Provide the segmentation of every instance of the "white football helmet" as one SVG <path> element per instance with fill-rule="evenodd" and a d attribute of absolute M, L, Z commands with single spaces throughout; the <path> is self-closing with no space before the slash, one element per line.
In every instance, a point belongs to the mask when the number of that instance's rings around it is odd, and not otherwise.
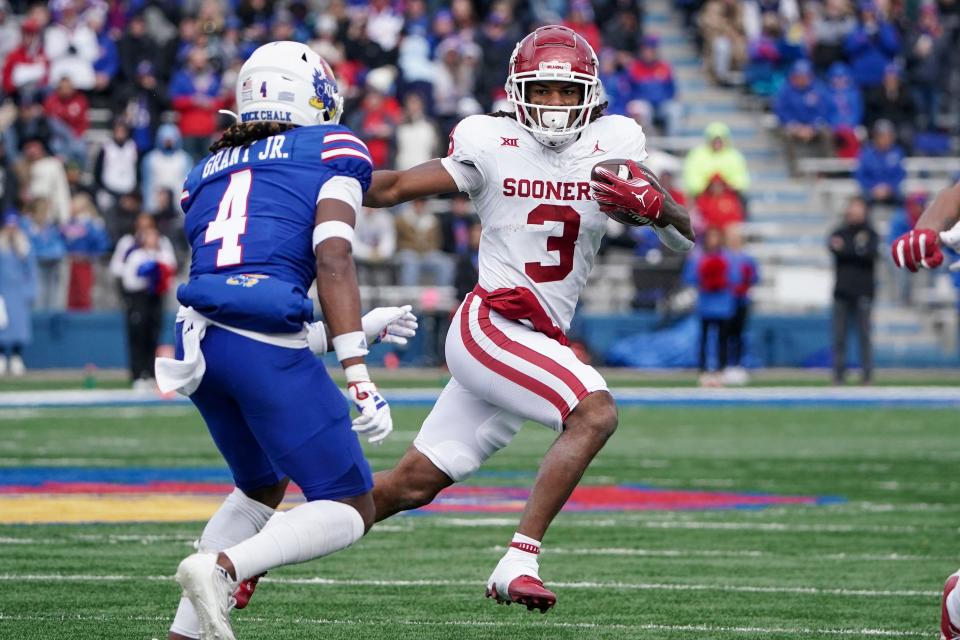
<path fill-rule="evenodd" d="M 258 47 L 243 65 L 237 78 L 236 101 L 241 122 L 259 121 L 288 123 L 301 126 L 338 123 L 342 114 L 343 97 L 339 93 L 337 83 L 331 68 L 325 60 L 305 44 L 289 41 L 277 41 Z"/>

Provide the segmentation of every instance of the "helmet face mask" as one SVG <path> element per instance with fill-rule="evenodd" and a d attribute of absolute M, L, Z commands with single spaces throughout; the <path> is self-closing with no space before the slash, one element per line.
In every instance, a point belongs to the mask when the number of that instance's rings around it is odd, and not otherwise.
<path fill-rule="evenodd" d="M 507 99 L 514 105 L 517 122 L 541 143 L 552 148 L 562 147 L 574 139 L 590 122 L 594 109 L 600 104 L 601 92 L 596 55 L 588 43 L 580 36 L 566 27 L 548 26 L 536 30 L 518 43 L 511 57 L 506 89 Z M 530 92 L 531 84 L 557 82 L 567 85 L 582 85 L 579 103 L 571 105 L 546 105 L 532 102 Z"/>
<path fill-rule="evenodd" d="M 303 43 L 281 41 L 267 44 L 258 48 L 243 65 L 237 78 L 236 99 L 241 122 L 278 122 L 301 126 L 338 123 L 342 114 L 343 99 L 332 70 L 325 60 Z"/>

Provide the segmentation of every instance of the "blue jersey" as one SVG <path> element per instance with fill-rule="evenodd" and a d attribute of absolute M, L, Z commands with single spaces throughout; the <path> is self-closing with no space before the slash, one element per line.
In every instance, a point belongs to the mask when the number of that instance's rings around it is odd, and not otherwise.
<path fill-rule="evenodd" d="M 227 148 L 210 155 L 197 164 L 187 177 L 181 202 L 185 215 L 185 231 L 192 250 L 191 277 L 208 273 L 241 274 L 257 273 L 279 278 L 307 289 L 315 276 L 315 262 L 312 241 L 317 196 L 323 184 L 333 176 L 348 176 L 358 179 L 364 192 L 370 185 L 372 165 L 366 149 L 346 127 L 333 125 L 302 127 L 257 141 L 246 147 Z"/>
<path fill-rule="evenodd" d="M 312 240 L 317 199 L 322 186 L 335 175 L 356 178 L 364 191 L 369 187 L 373 167 L 365 146 L 345 127 L 320 125 L 295 129 L 257 141 L 249 146 L 224 149 L 203 159 L 188 175 L 181 200 L 186 215 L 185 230 L 192 249 L 191 280 L 177 290 L 178 301 L 212 320 L 228 326 L 266 333 L 301 332 L 305 321 L 312 319 L 312 306 L 305 295 L 316 271 Z M 275 346 L 215 326 L 207 328 L 201 343 L 205 366 L 200 385 L 191 395 L 232 472 L 237 486 L 247 492 L 276 484 L 285 476 L 300 486 L 308 500 L 337 499 L 365 494 L 372 488 L 372 476 L 355 433 L 351 429 L 348 404 L 318 358 L 306 348 Z M 177 332 L 177 358 L 184 359 L 182 326 Z"/>
<path fill-rule="evenodd" d="M 317 199 L 322 186 L 335 175 L 356 178 L 365 192 L 372 177 L 372 163 L 365 145 L 346 128 L 335 124 L 298 128 L 257 141 L 248 146 L 226 148 L 204 158 L 188 175 L 180 201 L 186 215 L 185 232 L 192 249 L 191 281 L 177 292 L 179 301 L 218 321 L 254 330 L 295 330 L 300 320 L 289 310 L 303 302 L 316 270 L 312 239 Z M 265 322 L 264 314 L 286 318 L 280 324 Z"/>

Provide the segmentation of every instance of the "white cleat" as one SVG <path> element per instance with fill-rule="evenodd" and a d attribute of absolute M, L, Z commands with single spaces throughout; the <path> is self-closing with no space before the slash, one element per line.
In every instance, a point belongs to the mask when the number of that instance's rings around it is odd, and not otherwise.
<path fill-rule="evenodd" d="M 206 640 L 236 640 L 231 625 L 229 615 L 234 602 L 233 595 L 238 585 L 217 562 L 218 553 L 196 553 L 185 558 L 177 568 L 176 579 L 183 589 L 184 594 L 194 606 L 201 624 L 201 639 Z"/>

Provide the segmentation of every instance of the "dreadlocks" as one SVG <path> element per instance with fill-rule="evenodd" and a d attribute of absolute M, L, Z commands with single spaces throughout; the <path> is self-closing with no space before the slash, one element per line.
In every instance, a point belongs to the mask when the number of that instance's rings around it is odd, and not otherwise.
<path fill-rule="evenodd" d="M 284 123 L 255 121 L 246 123 L 236 122 L 224 131 L 222 137 L 210 146 L 210 151 L 215 152 L 225 148 L 241 146 L 246 146 L 256 141 L 296 128 L 297 125 Z"/>

